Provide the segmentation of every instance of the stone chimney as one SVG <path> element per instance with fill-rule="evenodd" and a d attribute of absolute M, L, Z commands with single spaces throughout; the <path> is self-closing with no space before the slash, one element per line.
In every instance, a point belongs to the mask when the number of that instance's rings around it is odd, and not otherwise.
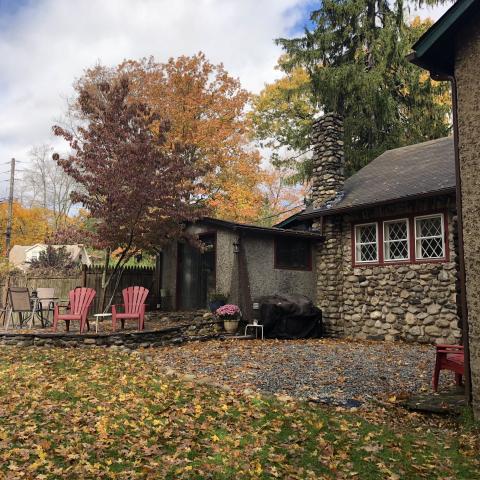
<path fill-rule="evenodd" d="M 312 195 L 312 202 L 314 209 L 323 205 L 328 201 L 334 199 L 337 194 L 343 190 L 345 178 L 345 170 L 343 138 L 344 133 L 342 117 L 335 113 L 328 113 L 316 120 L 313 125 L 312 140 L 312 145 L 314 149 L 313 158 Z"/>

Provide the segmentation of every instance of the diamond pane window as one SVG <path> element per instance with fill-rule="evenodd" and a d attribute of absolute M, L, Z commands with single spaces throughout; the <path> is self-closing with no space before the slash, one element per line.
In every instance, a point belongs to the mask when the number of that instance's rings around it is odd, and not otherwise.
<path fill-rule="evenodd" d="M 384 222 L 384 255 L 386 261 L 399 260 L 405 260 L 409 259 L 409 244 L 408 223 L 407 219 Z"/>
<path fill-rule="evenodd" d="M 371 224 L 359 225 L 355 226 L 356 262 L 374 262 L 378 261 L 378 241 L 377 226 L 376 222 Z"/>
<path fill-rule="evenodd" d="M 444 228 L 443 219 L 443 215 L 434 215 L 432 216 L 415 218 L 416 256 L 417 259 L 430 259 L 445 258 Z"/>

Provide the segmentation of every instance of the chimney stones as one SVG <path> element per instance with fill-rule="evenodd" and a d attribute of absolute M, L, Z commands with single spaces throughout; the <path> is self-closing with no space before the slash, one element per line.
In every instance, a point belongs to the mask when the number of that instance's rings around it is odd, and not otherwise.
<path fill-rule="evenodd" d="M 313 161 L 312 194 L 312 203 L 314 208 L 318 208 L 325 204 L 328 200 L 333 200 L 337 194 L 343 190 L 345 178 L 344 146 L 343 139 L 344 134 L 342 117 L 335 113 L 328 113 L 316 120 L 313 125 L 312 144 L 314 148 Z"/>

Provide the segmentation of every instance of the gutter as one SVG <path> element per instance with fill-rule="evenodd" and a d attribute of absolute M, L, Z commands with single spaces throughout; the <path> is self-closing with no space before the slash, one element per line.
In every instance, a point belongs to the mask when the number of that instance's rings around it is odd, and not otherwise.
<path fill-rule="evenodd" d="M 284 229 L 268 227 L 263 227 L 251 225 L 235 224 L 236 223 L 207 217 L 200 221 L 231 230 L 237 232 L 248 232 L 258 234 L 277 236 L 285 236 L 323 241 L 325 237 L 321 233 L 316 232 L 288 229 Z"/>

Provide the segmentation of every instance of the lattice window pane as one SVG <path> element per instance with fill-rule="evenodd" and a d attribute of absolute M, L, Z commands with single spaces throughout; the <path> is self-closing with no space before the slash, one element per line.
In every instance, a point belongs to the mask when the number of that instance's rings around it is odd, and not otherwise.
<path fill-rule="evenodd" d="M 362 225 L 356 226 L 355 230 L 356 252 L 356 259 L 360 262 L 373 262 L 378 260 L 377 230 L 377 224 L 368 224 L 366 225 Z"/>
<path fill-rule="evenodd" d="M 390 242 L 385 244 L 385 260 L 404 260 L 409 258 L 408 246 L 408 242 L 406 241 Z"/>
<path fill-rule="evenodd" d="M 386 222 L 384 225 L 384 252 L 386 260 L 404 260 L 409 258 L 408 233 L 408 220 L 402 220 L 395 222 Z"/>
<path fill-rule="evenodd" d="M 389 241 L 394 240 L 407 240 L 407 221 L 400 221 L 398 222 L 390 222 L 385 224 L 385 240 Z"/>
<path fill-rule="evenodd" d="M 358 227 L 360 235 L 359 243 L 376 243 L 376 226 L 377 225 L 373 224 L 371 225 L 367 225 Z"/>
<path fill-rule="evenodd" d="M 434 237 L 442 235 L 442 224 L 441 217 L 437 216 L 439 217 L 435 217 L 420 219 L 417 220 L 417 236 L 422 238 L 427 237 Z"/>
<path fill-rule="evenodd" d="M 377 245 L 375 244 L 362 244 L 364 245 L 360 245 L 360 261 L 365 262 L 375 261 L 377 258 Z"/>
<path fill-rule="evenodd" d="M 416 256 L 420 259 L 427 259 L 444 258 L 445 256 L 442 220 L 442 215 L 432 217 L 420 218 L 416 218 Z"/>
<path fill-rule="evenodd" d="M 443 258 L 443 242 L 441 238 L 430 238 L 428 239 L 421 239 L 420 242 L 421 254 L 421 258 Z"/>

